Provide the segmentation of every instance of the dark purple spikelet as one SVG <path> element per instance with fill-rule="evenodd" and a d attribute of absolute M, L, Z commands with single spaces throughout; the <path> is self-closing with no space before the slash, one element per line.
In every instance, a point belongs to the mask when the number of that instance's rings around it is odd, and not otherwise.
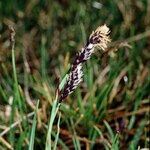
<path fill-rule="evenodd" d="M 71 68 L 65 86 L 64 84 L 64 88 L 61 90 L 60 91 L 60 97 L 59 101 L 61 102 L 62 101 L 70 94 L 76 89 L 82 80 L 83 73 L 82 68 L 82 64 L 89 59 L 94 51 L 95 46 L 96 47 L 99 47 L 104 50 L 108 47 L 107 46 L 108 42 L 110 42 L 110 39 L 108 35 L 110 33 L 109 28 L 105 25 L 99 27 L 94 31 L 93 31 L 87 43 L 82 50 L 78 53 L 77 54 L 75 58 Z"/>
<path fill-rule="evenodd" d="M 80 65 L 77 65 L 73 67 L 72 68 L 68 76 L 68 78 L 63 90 L 60 91 L 60 102 L 64 99 L 70 94 L 75 90 L 73 89 L 76 89 L 79 84 L 82 80 L 83 73 L 82 70 L 82 64 L 78 64 Z"/>

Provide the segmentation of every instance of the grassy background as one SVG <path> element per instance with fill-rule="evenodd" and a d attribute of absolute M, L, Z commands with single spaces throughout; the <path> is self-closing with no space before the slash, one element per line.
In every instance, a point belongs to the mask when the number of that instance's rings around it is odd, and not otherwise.
<path fill-rule="evenodd" d="M 90 33 L 100 25 L 107 24 L 111 31 L 112 42 L 109 49 L 115 52 L 105 53 L 97 50 L 90 60 L 84 66 L 84 81 L 77 90 L 66 99 L 60 107 L 58 114 L 54 121 L 52 133 L 52 147 L 54 148 L 55 139 L 59 129 L 60 131 L 57 143 L 57 149 L 74 149 L 78 150 L 83 149 L 112 149 L 116 150 L 119 149 L 124 150 L 129 149 L 134 150 L 140 148 L 146 148 L 150 147 L 149 109 L 150 99 L 150 79 L 149 75 L 150 61 L 150 0 L 101 0 L 100 2 L 89 0 L 85 1 L 65 0 L 48 1 L 44 0 L 1 0 L 0 3 L 0 149 L 13 149 L 17 150 L 21 149 L 44 149 L 46 141 L 48 123 L 51 113 L 52 103 L 55 97 L 55 91 L 58 85 L 58 79 L 62 79 L 69 67 L 77 51 L 81 49 L 84 45 Z M 15 64 L 12 63 L 12 52 L 10 46 L 8 25 L 14 26 L 16 31 L 15 42 L 16 40 L 15 51 Z M 39 99 L 39 105 L 36 110 L 38 115 L 34 116 L 34 111 Z M 17 74 L 17 79 L 13 77 Z"/>

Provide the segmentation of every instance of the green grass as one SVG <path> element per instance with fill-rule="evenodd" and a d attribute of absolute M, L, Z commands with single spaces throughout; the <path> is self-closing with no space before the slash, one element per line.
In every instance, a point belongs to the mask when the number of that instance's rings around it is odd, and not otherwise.
<path fill-rule="evenodd" d="M 34 115 L 32 127 L 30 138 L 30 141 L 28 150 L 33 150 L 34 149 L 34 145 L 35 133 L 37 121 L 37 116 L 38 110 L 39 102 L 38 100 L 36 107 L 36 109 L 34 113 L 36 113 Z"/>
<path fill-rule="evenodd" d="M 150 53 L 149 36 L 150 38 L 149 19 L 149 0 L 138 0 L 133 2 L 129 0 L 123 1 L 110 0 L 101 1 L 102 8 L 94 8 L 95 2 L 91 0 L 85 1 L 63 0 L 50 2 L 45 0 L 41 1 L 36 1 L 2 0 L 0 3 L 0 99 L 0 149 L 13 149 L 17 150 L 28 149 L 55 149 L 74 149 L 78 150 L 83 149 L 110 149 L 114 150 L 125 149 L 134 150 L 140 148 L 150 148 L 149 126 L 150 99 L 150 73 L 149 66 Z M 85 43 L 91 32 L 99 26 L 106 23 L 110 27 L 112 43 L 123 40 L 120 45 L 115 45 L 111 50 L 118 50 L 110 54 L 97 50 L 90 60 L 84 64 L 84 81 L 61 105 L 57 106 L 56 89 L 60 81 L 59 89 L 61 89 L 65 82 L 67 73 L 75 55 Z M 16 32 L 14 49 L 9 46 L 9 34 L 8 25 L 14 25 Z M 123 123 L 125 127 L 120 128 Z M 13 103 L 10 102 L 13 96 Z M 125 44 L 126 40 L 129 45 Z M 121 129 L 119 133 L 117 129 Z"/>

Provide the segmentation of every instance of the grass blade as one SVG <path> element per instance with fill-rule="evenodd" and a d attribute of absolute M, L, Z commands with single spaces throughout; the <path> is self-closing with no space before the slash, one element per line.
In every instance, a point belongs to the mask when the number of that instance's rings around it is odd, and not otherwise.
<path fill-rule="evenodd" d="M 32 128 L 31 133 L 29 146 L 28 150 L 33 150 L 34 148 L 34 142 L 35 136 L 35 132 L 37 121 L 37 113 L 39 104 L 39 100 L 38 99 L 35 112 L 33 120 Z"/>
<path fill-rule="evenodd" d="M 51 139 L 52 129 L 53 123 L 55 118 L 60 105 L 60 104 L 57 103 L 57 98 L 56 98 L 53 103 L 52 106 L 51 114 L 49 123 L 47 135 L 46 142 L 45 150 L 51 150 L 52 146 Z"/>
<path fill-rule="evenodd" d="M 56 150 L 56 148 L 58 141 L 59 134 L 60 130 L 60 125 L 59 127 L 60 123 L 61 113 L 59 113 L 59 116 L 57 124 L 57 133 L 55 139 L 54 146 L 53 150 Z"/>

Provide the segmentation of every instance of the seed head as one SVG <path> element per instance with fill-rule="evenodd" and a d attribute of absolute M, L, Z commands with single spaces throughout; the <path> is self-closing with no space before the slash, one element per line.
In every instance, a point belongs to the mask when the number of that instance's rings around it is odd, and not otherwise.
<path fill-rule="evenodd" d="M 76 89 L 82 80 L 83 73 L 82 71 L 82 67 L 83 63 L 89 59 L 94 51 L 94 48 L 97 47 L 102 48 L 100 49 L 105 50 L 107 47 L 108 42 L 110 42 L 109 33 L 110 33 L 109 28 L 105 25 L 99 27 L 94 31 L 93 31 L 89 38 L 89 39 L 83 49 L 78 53 L 77 54 L 75 58 L 69 73 L 68 78 L 64 87 L 60 92 L 60 103 L 63 100 Z"/>

